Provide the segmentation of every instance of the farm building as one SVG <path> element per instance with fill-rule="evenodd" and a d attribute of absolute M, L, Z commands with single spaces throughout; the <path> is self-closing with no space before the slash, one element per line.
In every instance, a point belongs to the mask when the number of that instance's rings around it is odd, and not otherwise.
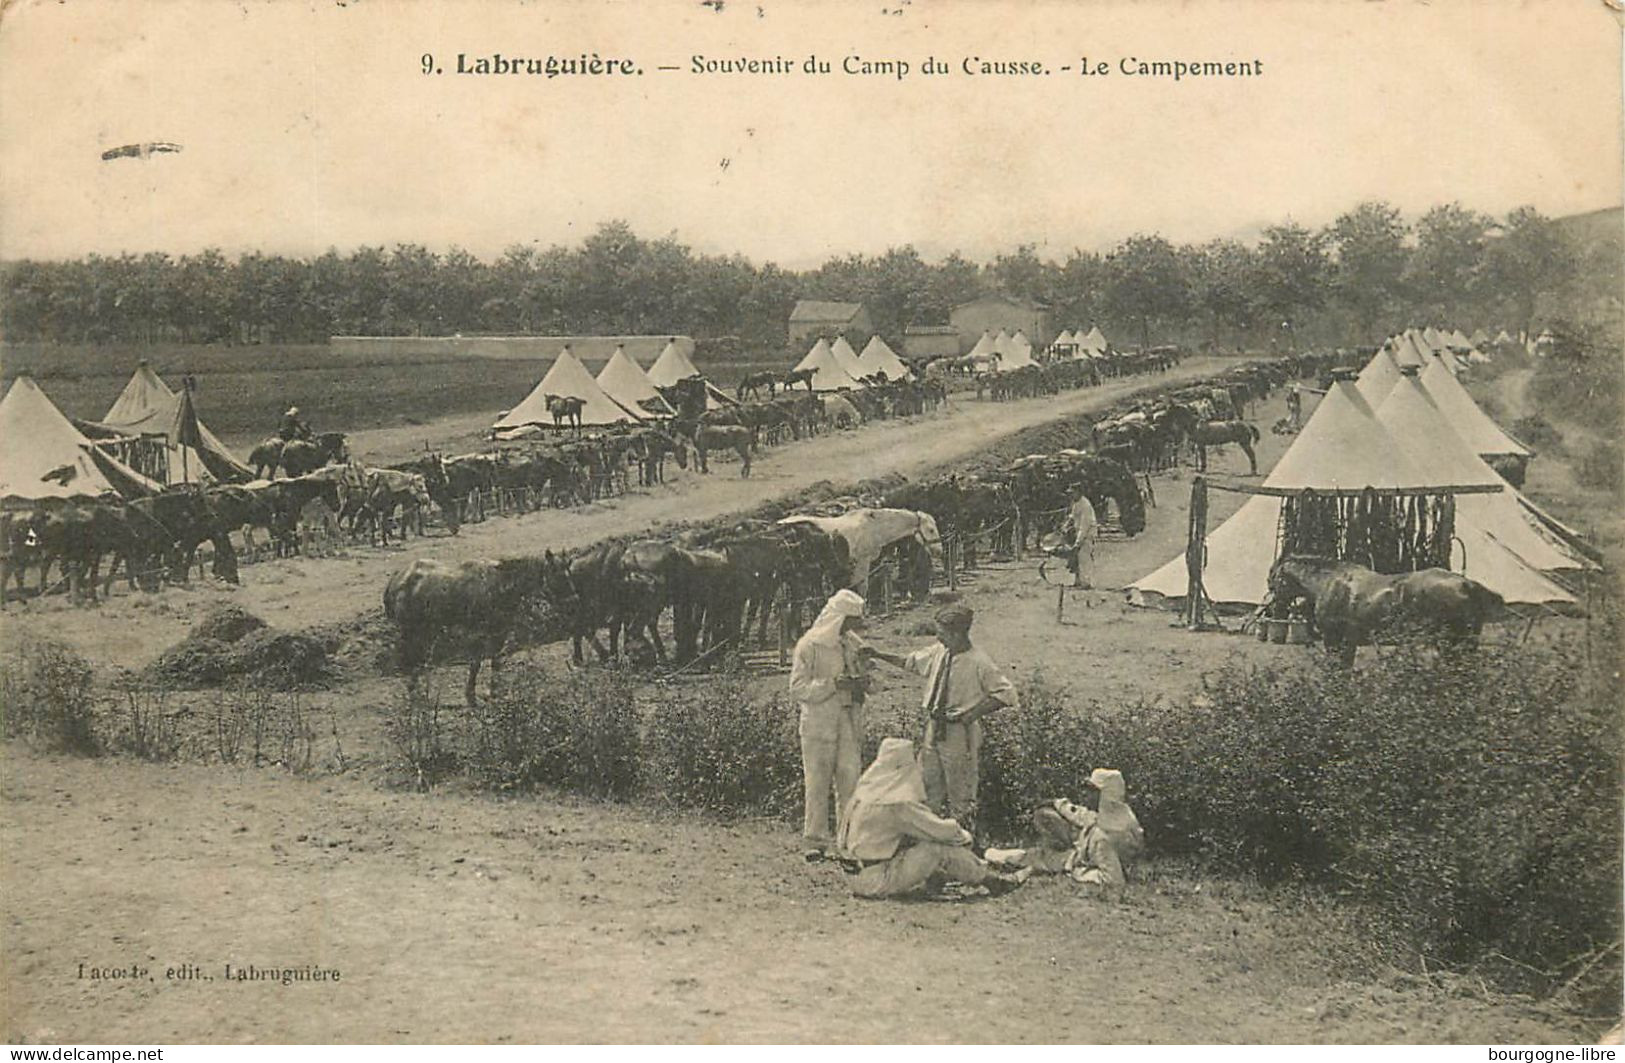
<path fill-rule="evenodd" d="M 911 359 L 946 357 L 956 357 L 963 353 L 959 331 L 951 326 L 911 326 L 905 329 L 903 344 L 905 356 Z"/>
<path fill-rule="evenodd" d="M 791 312 L 788 328 L 788 341 L 793 347 L 811 339 L 845 336 L 853 343 L 865 343 L 874 330 L 869 313 L 864 304 L 813 300 L 799 300 Z"/>
<path fill-rule="evenodd" d="M 1002 330 L 1011 336 L 1020 330 L 1032 345 L 1039 349 L 1047 347 L 1053 338 L 1049 309 L 1041 304 L 1002 294 L 994 294 L 981 297 L 953 308 L 950 312 L 950 324 L 959 335 L 963 345 L 968 346 L 985 332 L 995 334 Z"/>

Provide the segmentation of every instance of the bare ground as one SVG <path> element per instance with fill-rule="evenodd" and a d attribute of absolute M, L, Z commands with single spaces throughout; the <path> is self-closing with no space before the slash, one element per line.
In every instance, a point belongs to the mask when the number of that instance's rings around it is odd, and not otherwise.
<path fill-rule="evenodd" d="M 1154 863 L 1120 906 L 1085 900 L 1063 882 L 1042 881 L 997 902 L 878 904 L 851 900 L 839 870 L 801 864 L 793 831 L 774 820 L 728 825 L 654 808 L 542 796 L 518 799 L 392 789 L 380 719 L 397 681 L 360 674 L 317 701 L 346 752 L 345 769 L 307 777 L 198 764 L 154 766 L 123 759 L 73 760 L 4 751 L 5 1029 L 9 1040 L 446 1041 L 764 1041 L 1557 1042 L 1597 1035 L 1581 1021 L 1446 978 L 1421 978 L 1374 963 L 1344 909 Z M 848 481 L 973 455 L 1004 433 L 1111 401 L 1097 390 L 1029 404 L 962 404 L 951 417 L 871 428 L 765 453 L 750 482 L 719 473 L 588 509 L 495 521 L 400 551 L 245 568 L 245 584 L 122 597 L 94 611 L 35 604 L 6 626 L 66 637 L 103 665 L 138 666 L 181 635 L 201 608 L 229 600 L 288 628 L 343 619 L 374 607 L 386 573 L 412 555 L 459 557 L 573 546 L 673 517 L 704 520 L 825 479 Z M 1054 623 L 1056 597 L 1031 560 L 990 567 L 962 588 L 979 613 L 977 640 L 1016 674 L 1040 667 L 1054 680 L 1101 701 L 1186 696 L 1204 672 L 1237 654 L 1253 660 L 1305 652 L 1220 634 L 1190 635 L 1168 613 L 1129 608 L 1109 589 L 1068 595 L 1064 625 Z M 1095 583 L 1118 588 L 1183 549 L 1188 475 L 1177 471 L 1155 478 L 1158 505 L 1143 536 L 1103 547 Z M 225 983 L 222 964 L 337 966 L 340 984 Z M 148 965 L 154 981 L 100 983 L 78 978 L 78 963 Z M 922 613 L 904 610 L 877 625 L 876 639 L 895 646 L 918 643 Z M 918 694 L 906 680 L 884 673 L 875 701 L 902 706 Z M 165 967 L 196 963 L 215 981 L 167 982 Z M 1260 469 L 1276 461 L 1287 440 L 1265 434 Z M 1215 494 L 1214 525 L 1240 500 Z M 1261 427 L 1280 416 L 1277 402 L 1255 413 Z M 1220 468 L 1244 470 L 1241 454 L 1228 453 Z"/>

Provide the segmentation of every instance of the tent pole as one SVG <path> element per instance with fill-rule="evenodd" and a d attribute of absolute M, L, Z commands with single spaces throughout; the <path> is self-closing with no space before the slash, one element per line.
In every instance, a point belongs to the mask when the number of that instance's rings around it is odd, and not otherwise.
<path fill-rule="evenodd" d="M 1205 477 L 1198 475 L 1193 477 L 1186 554 L 1187 578 L 1187 625 L 1190 630 L 1200 630 L 1204 625 L 1203 602 L 1205 591 L 1202 581 L 1202 566 L 1205 549 L 1205 539 L 1207 504 L 1207 488 Z"/>

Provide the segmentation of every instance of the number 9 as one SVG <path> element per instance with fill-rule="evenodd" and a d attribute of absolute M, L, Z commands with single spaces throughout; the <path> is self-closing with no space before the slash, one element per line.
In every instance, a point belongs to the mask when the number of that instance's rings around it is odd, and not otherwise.
<path fill-rule="evenodd" d="M 426 75 L 433 74 L 435 65 L 432 54 L 428 53 L 424 53 L 421 57 L 420 61 L 422 69 L 422 73 Z"/>

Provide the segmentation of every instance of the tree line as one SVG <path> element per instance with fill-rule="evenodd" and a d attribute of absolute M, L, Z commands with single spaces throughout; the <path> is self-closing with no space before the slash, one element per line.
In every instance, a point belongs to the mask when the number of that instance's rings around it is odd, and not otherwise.
<path fill-rule="evenodd" d="M 1376 340 L 1404 324 L 1491 325 L 1516 331 L 1594 298 L 1598 275 L 1617 278 L 1617 261 L 1594 261 L 1612 254 L 1527 206 L 1497 218 L 1454 203 L 1433 208 L 1411 222 L 1388 203 L 1366 201 L 1319 230 L 1288 222 L 1267 227 L 1252 245 L 1231 238 L 1177 245 L 1154 233 L 1131 236 L 1104 253 L 1077 249 L 1061 261 L 1044 258 L 1029 243 L 981 264 L 956 253 L 929 263 L 911 246 L 836 258 L 799 273 L 734 255 L 700 255 L 673 237 L 643 239 L 621 220 L 604 223 L 577 247 L 515 245 L 491 262 L 456 247 L 442 254 L 415 243 L 296 257 L 251 252 L 232 260 L 216 249 L 177 257 L 159 252 L 50 261 L 20 260 L 0 264 L 0 333 L 10 342 L 151 343 L 324 342 L 330 335 L 571 334 L 686 334 L 710 339 L 732 337 L 746 350 L 777 351 L 786 345 L 787 319 L 797 298 L 864 302 L 878 331 L 896 345 L 909 325 L 945 324 L 952 306 L 997 291 L 1049 305 L 1056 328 L 1099 324 L 1115 342 L 1298 346 Z"/>

